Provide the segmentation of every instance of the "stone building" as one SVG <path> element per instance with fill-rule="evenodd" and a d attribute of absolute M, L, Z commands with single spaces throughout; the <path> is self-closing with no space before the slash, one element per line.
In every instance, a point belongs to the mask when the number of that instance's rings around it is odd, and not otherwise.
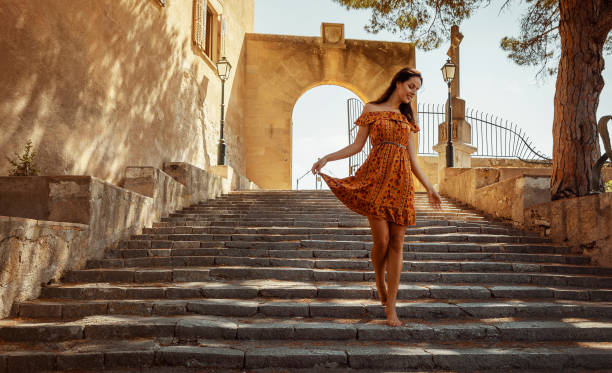
<path fill-rule="evenodd" d="M 9 165 L 5 157 L 21 151 L 30 137 L 38 154 L 38 162 L 43 175 L 65 174 L 92 175 L 115 184 L 120 183 L 126 166 L 135 165 L 161 168 L 165 162 L 185 162 L 206 170 L 217 163 L 221 98 L 221 84 L 215 64 L 222 54 L 235 66 L 225 84 L 227 105 L 225 139 L 227 143 L 227 162 L 239 175 L 246 175 L 244 126 L 245 74 L 245 35 L 253 31 L 254 0 L 164 0 L 34 1 L 7 0 L 0 3 L 0 127 L 0 174 L 6 175 Z"/>
<path fill-rule="evenodd" d="M 205 170 L 215 169 L 220 131 L 222 84 L 214 64 L 223 56 L 234 66 L 226 83 L 225 141 L 227 145 L 226 163 L 244 182 L 247 178 L 264 189 L 291 189 L 291 113 L 298 98 L 309 89 L 321 84 L 336 84 L 350 89 L 365 101 L 374 99 L 384 88 L 379 82 L 388 80 L 403 66 L 415 66 L 414 45 L 406 43 L 345 40 L 343 24 L 322 24 L 321 37 L 305 37 L 253 34 L 254 0 L 134 0 L 59 2 L 28 2 L 9 0 L 0 3 L 0 25 L 2 52 L 0 59 L 0 112 L 1 124 L 0 147 L 6 156 L 21 151 L 28 138 L 33 140 L 42 175 L 91 175 L 111 183 L 121 185 L 125 168 L 132 165 L 162 168 L 169 162 L 184 162 Z M 0 174 L 6 174 L 9 163 L 1 156 Z"/>

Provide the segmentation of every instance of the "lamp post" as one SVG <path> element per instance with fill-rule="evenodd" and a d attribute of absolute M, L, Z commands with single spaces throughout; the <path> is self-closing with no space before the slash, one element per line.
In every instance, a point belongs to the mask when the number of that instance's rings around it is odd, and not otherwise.
<path fill-rule="evenodd" d="M 224 96 L 224 83 L 229 77 L 231 69 L 231 65 L 226 57 L 222 57 L 217 63 L 217 71 L 218 75 L 222 82 L 221 109 L 220 132 L 220 138 L 218 146 L 218 165 L 224 165 L 225 161 L 226 147 L 224 139 L 224 113 L 225 109 Z"/>
<path fill-rule="evenodd" d="M 451 83 L 455 76 L 456 67 L 449 58 L 441 69 L 443 76 L 444 81 L 448 84 L 448 130 L 447 135 L 446 158 L 446 167 L 454 167 L 454 149 L 452 139 L 452 108 L 451 87 Z"/>

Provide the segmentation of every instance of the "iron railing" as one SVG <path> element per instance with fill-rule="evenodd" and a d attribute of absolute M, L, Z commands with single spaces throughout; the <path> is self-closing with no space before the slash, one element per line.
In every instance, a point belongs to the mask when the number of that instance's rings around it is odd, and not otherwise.
<path fill-rule="evenodd" d="M 476 147 L 477 151 L 471 156 L 480 157 L 507 158 L 515 158 L 529 162 L 537 161 L 535 162 L 551 163 L 552 159 L 537 150 L 532 140 L 528 137 L 524 131 L 515 124 L 489 114 L 479 112 L 473 109 L 467 109 L 465 118 L 467 122 L 471 124 L 472 145 Z"/>
<path fill-rule="evenodd" d="M 318 175 L 312 175 L 311 170 L 307 170 L 301 177 L 296 178 L 296 190 L 299 190 L 299 185 L 301 180 L 305 178 L 306 176 L 311 175 L 314 177 L 315 189 L 316 190 L 322 189 L 322 178 Z"/>
<path fill-rule="evenodd" d="M 348 128 L 349 144 L 353 144 L 358 131 L 358 126 L 353 124 L 360 115 L 362 113 L 364 104 L 359 100 L 354 98 L 350 98 L 347 100 L 348 122 Z M 365 161 L 369 153 L 371 146 L 369 136 L 361 152 L 349 157 L 349 176 L 353 176 L 358 167 Z"/>
<path fill-rule="evenodd" d="M 433 146 L 438 143 L 438 128 L 439 124 L 446 121 L 445 105 L 435 104 L 425 104 L 419 103 L 417 115 L 418 120 L 417 122 L 420 128 L 418 135 L 418 148 L 417 153 L 420 155 L 437 155 L 438 153 L 433 150 Z"/>
<path fill-rule="evenodd" d="M 535 162 L 547 164 L 552 162 L 552 158 L 537 150 L 532 140 L 515 124 L 489 114 L 479 112 L 473 109 L 467 109 L 465 119 L 471 126 L 471 137 L 472 145 L 478 149 L 472 155 L 473 157 L 512 158 L 528 162 Z M 420 129 L 418 136 L 418 155 L 438 155 L 432 147 L 438 143 L 438 125 L 446 121 L 447 116 L 445 104 L 431 104 L 419 103 L 417 115 Z M 347 100 L 349 143 L 353 143 L 358 129 L 354 123 L 363 110 L 363 104 L 359 99 L 352 98 Z M 369 140 L 361 151 L 349 158 L 349 175 L 353 175 L 357 169 L 365 160 L 369 154 L 371 148 Z"/>

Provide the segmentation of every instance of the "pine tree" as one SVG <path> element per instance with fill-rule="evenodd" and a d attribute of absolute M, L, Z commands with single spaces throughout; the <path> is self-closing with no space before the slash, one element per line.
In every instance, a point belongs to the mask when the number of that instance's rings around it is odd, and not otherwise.
<path fill-rule="evenodd" d="M 600 156 L 596 115 L 600 94 L 604 85 L 602 74 L 604 66 L 604 52 L 612 54 L 612 37 L 608 37 L 612 24 L 612 0 L 525 0 L 529 8 L 521 20 L 521 31 L 519 37 L 504 37 L 499 44 L 511 60 L 520 65 L 540 67 L 538 74 L 545 72 L 556 76 L 556 91 L 554 101 L 553 140 L 553 161 L 551 181 L 552 200 L 584 195 L 599 187 L 591 185 L 592 167 Z M 437 49 L 450 35 L 450 25 L 457 24 L 470 17 L 477 9 L 490 5 L 490 0 L 332 0 L 352 9 L 372 9 L 372 16 L 365 30 L 375 33 L 383 29 L 400 34 L 423 50 Z M 516 0 L 505 0 L 500 10 L 510 6 Z"/>

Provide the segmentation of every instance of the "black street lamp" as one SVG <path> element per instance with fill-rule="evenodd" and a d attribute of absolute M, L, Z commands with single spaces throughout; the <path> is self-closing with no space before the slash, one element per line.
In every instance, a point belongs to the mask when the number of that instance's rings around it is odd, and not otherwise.
<path fill-rule="evenodd" d="M 226 147 L 224 139 L 224 113 L 225 109 L 224 96 L 224 83 L 229 77 L 231 69 L 231 65 L 226 57 L 222 57 L 217 63 L 217 69 L 218 75 L 222 82 L 221 109 L 220 134 L 220 138 L 218 146 L 218 165 L 225 165 L 225 161 Z"/>
<path fill-rule="evenodd" d="M 448 86 L 448 130 L 447 135 L 446 158 L 446 167 L 454 167 L 454 149 L 452 139 L 452 108 L 451 87 L 451 83 L 455 76 L 456 67 L 449 58 L 442 68 L 441 68 L 444 80 Z"/>

